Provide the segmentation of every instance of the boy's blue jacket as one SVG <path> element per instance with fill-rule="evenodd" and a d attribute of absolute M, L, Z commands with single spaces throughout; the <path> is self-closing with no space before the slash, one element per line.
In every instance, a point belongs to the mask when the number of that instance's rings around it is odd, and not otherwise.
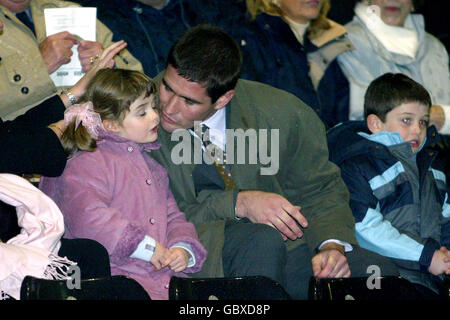
<path fill-rule="evenodd" d="M 342 176 L 351 193 L 350 204 L 355 220 L 356 237 L 362 247 L 394 259 L 400 269 L 401 275 L 412 281 L 429 286 L 431 275 L 427 271 L 435 250 L 443 246 L 450 248 L 450 208 L 445 175 L 436 160 L 437 151 L 429 147 L 440 139 L 433 125 L 427 132 L 427 138 L 421 150 L 414 156 L 409 143 L 404 143 L 398 133 L 386 132 L 371 135 L 364 121 L 350 121 L 333 127 L 327 134 L 331 161 L 340 166 Z"/>

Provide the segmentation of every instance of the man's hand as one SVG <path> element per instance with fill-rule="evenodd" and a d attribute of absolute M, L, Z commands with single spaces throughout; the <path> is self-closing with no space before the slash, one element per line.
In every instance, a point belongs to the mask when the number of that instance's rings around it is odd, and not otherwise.
<path fill-rule="evenodd" d="M 55 71 L 62 65 L 70 62 L 72 54 L 72 49 L 73 45 L 78 44 L 78 40 L 73 35 L 66 31 L 62 31 L 64 32 L 57 33 L 48 37 L 42 42 L 40 43 L 39 48 L 42 57 L 47 68 L 49 75 Z"/>
<path fill-rule="evenodd" d="M 95 61 L 97 59 L 100 57 L 103 51 L 103 47 L 101 43 L 97 42 L 82 40 L 79 44 L 78 49 L 78 53 L 80 62 L 82 67 L 82 71 L 85 73 L 90 69 L 92 65 Z"/>
<path fill-rule="evenodd" d="M 314 276 L 318 278 L 339 278 L 343 277 L 345 278 L 350 277 L 350 271 L 349 267 L 348 262 L 344 254 L 345 250 L 344 247 L 338 244 L 330 242 L 325 244 L 321 249 L 319 253 L 314 256 L 312 260 L 312 267 Z"/>
<path fill-rule="evenodd" d="M 289 239 L 294 240 L 303 236 L 303 234 L 298 225 L 299 223 L 303 228 L 307 228 L 308 223 L 305 217 L 301 214 L 299 206 L 294 206 L 286 199 L 278 194 L 260 191 L 242 191 L 238 193 L 236 205 L 236 213 L 238 217 L 245 217 L 255 223 L 262 223 L 272 226 L 280 232 L 284 240 Z"/>
<path fill-rule="evenodd" d="M 113 57 L 128 45 L 122 40 L 112 44 L 103 51 L 99 58 L 95 60 L 90 69 L 70 90 L 77 98 L 81 97 L 85 93 L 87 86 L 89 82 L 95 75 L 99 70 L 106 68 L 112 68 L 114 65 Z M 70 106 L 70 102 L 65 94 L 59 95 L 66 107 Z"/>

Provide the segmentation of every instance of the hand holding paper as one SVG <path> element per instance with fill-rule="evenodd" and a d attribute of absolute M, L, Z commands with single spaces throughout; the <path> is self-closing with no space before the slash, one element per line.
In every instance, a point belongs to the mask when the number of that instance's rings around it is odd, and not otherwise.
<path fill-rule="evenodd" d="M 122 40 L 112 44 L 103 51 L 98 59 L 95 60 L 90 69 L 70 90 L 77 98 L 81 97 L 85 93 L 87 85 L 99 70 L 106 68 L 112 68 L 114 65 L 114 57 L 128 45 Z M 66 106 L 70 105 L 66 95 L 62 94 L 60 96 Z"/>
<path fill-rule="evenodd" d="M 45 64 L 47 67 L 49 74 L 52 73 L 64 64 L 68 64 L 71 60 L 72 52 L 72 47 L 78 43 L 77 39 L 67 31 L 63 31 L 52 35 L 46 38 L 39 46 L 39 48 Z"/>
<path fill-rule="evenodd" d="M 82 68 L 82 70 L 84 73 L 88 71 L 91 67 L 95 59 L 96 60 L 101 55 L 103 51 L 103 47 L 101 43 L 92 41 L 84 40 L 80 42 L 78 48 L 78 54 L 79 58 Z"/>
<path fill-rule="evenodd" d="M 56 53 L 58 53 L 59 60 L 55 60 L 55 57 L 50 57 L 55 66 L 48 70 L 53 72 L 49 75 L 57 87 L 65 87 L 74 85 L 83 76 L 83 72 L 91 68 L 89 67 L 83 68 L 82 63 L 87 61 L 90 64 L 89 58 L 94 57 L 102 51 L 96 42 L 96 8 L 76 7 L 67 7 L 65 8 L 49 8 L 44 10 L 45 21 L 46 25 L 46 31 L 48 38 L 65 32 L 70 35 L 71 44 L 67 42 L 63 42 L 60 46 L 53 46 L 53 50 L 57 47 L 61 51 Z M 72 50 L 71 55 L 65 50 Z M 94 53 L 89 57 L 84 55 Z M 70 40 L 65 38 L 64 41 Z"/>

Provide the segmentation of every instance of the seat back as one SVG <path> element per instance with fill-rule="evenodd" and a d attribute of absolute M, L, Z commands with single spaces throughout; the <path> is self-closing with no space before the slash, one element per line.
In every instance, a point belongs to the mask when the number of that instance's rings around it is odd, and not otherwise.
<path fill-rule="evenodd" d="M 148 294 L 142 286 L 135 280 L 124 276 L 114 276 L 106 278 L 97 278 L 80 280 L 80 286 L 70 286 L 66 280 L 55 280 L 41 279 L 30 276 L 26 276 L 22 282 L 20 299 L 23 300 L 149 300 L 150 298 Z"/>
<path fill-rule="evenodd" d="M 404 278 L 395 276 L 373 278 L 365 277 L 317 279 L 314 277 L 310 277 L 309 288 L 309 299 L 312 300 L 412 300 L 421 299 L 413 284 Z"/>
<path fill-rule="evenodd" d="M 173 276 L 169 285 L 169 300 L 290 300 L 291 298 L 281 285 L 275 281 L 263 276 L 233 277 L 235 278 L 182 278 Z"/>

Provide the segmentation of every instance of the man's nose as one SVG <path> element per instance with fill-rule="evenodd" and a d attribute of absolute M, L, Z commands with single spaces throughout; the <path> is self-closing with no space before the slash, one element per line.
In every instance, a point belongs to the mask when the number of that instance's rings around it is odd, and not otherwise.
<path fill-rule="evenodd" d="M 174 94 L 173 94 L 168 97 L 167 103 L 166 103 L 163 111 L 167 114 L 175 114 L 177 111 L 177 104 L 178 100 L 176 95 Z"/>

